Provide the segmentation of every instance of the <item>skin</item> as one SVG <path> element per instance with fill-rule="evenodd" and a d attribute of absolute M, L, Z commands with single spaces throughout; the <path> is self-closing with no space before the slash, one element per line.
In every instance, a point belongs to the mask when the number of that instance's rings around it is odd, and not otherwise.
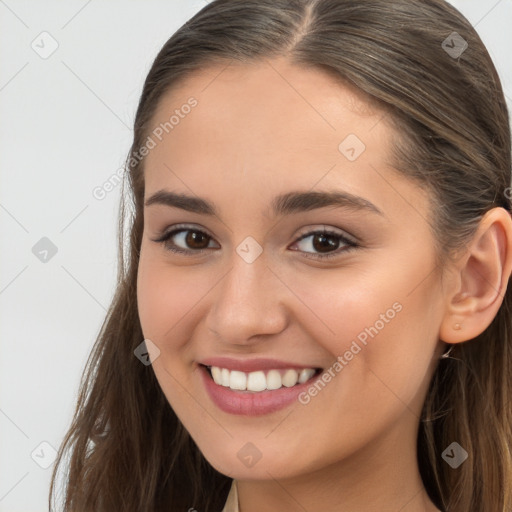
<path fill-rule="evenodd" d="M 145 338 L 153 341 L 161 352 L 151 365 L 166 397 L 212 467 L 238 481 L 240 511 L 329 511 L 430 512 L 437 510 L 424 490 L 416 457 L 416 440 L 420 414 L 430 379 L 446 343 L 462 342 L 484 330 L 497 312 L 511 267 L 511 219 L 501 208 L 490 211 L 474 243 L 444 275 L 435 263 L 434 238 L 428 222 L 429 193 L 391 168 L 390 144 L 396 135 L 383 113 L 367 104 L 362 96 L 319 71 L 296 67 L 281 57 L 256 63 L 212 66 L 190 76 L 162 99 L 153 121 L 155 127 L 193 96 L 199 104 L 150 151 L 145 163 L 145 199 L 161 189 L 202 197 L 218 205 L 218 218 L 157 204 L 146 207 L 137 286 L 140 319 Z M 348 350 L 359 334 L 372 325 L 397 302 L 403 307 L 306 406 L 297 402 L 282 410 L 258 417 L 235 416 L 219 410 L 207 395 L 196 362 L 207 357 L 274 358 L 326 369 Z M 269 205 L 274 196 L 293 191 L 325 191 L 343 190 L 372 202 L 383 214 L 339 208 L 325 208 L 273 218 Z M 178 222 L 190 224 L 189 229 L 208 234 L 202 254 L 176 255 L 154 240 Z M 356 238 L 360 246 L 347 251 L 342 241 L 330 251 L 339 255 L 323 262 L 306 257 L 321 253 L 313 235 L 298 242 L 301 235 L 324 227 Z M 367 148 L 352 162 L 337 148 L 348 134 L 355 134 Z M 250 265 L 235 250 L 248 235 L 255 239 L 264 252 Z M 246 467 L 236 454 L 248 442 L 255 445 L 262 458 L 251 467 Z M 195 250 L 183 241 L 185 232 L 172 237 L 179 248 Z M 488 277 L 476 284 L 475 274 Z M 454 323 L 462 323 L 462 330 L 453 330 Z"/>

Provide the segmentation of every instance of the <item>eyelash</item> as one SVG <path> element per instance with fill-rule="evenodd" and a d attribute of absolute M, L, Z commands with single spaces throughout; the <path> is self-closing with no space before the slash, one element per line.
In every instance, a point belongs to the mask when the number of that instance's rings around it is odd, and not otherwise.
<path fill-rule="evenodd" d="M 339 233 L 328 229 L 311 231 L 301 235 L 294 244 L 299 242 L 308 237 L 319 234 L 329 235 L 334 237 L 347 246 L 344 248 L 339 248 L 332 252 L 320 255 L 306 252 L 306 258 L 318 260 L 326 260 L 338 256 L 342 253 L 347 252 L 359 247 L 359 244 Z M 163 244 L 168 251 L 189 256 L 194 256 L 206 252 L 208 249 L 187 250 L 177 247 L 176 244 L 170 245 L 168 243 L 173 236 L 179 233 L 189 231 L 203 234 L 212 239 L 210 235 L 204 231 L 185 225 L 177 225 L 172 231 L 164 233 L 158 238 L 152 241 Z"/>

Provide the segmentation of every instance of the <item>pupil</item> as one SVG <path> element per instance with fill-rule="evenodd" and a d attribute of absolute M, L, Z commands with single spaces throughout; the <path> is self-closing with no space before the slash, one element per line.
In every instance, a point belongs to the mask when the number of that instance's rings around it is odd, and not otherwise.
<path fill-rule="evenodd" d="M 320 234 L 322 235 L 317 235 L 313 238 L 323 241 L 319 244 L 313 243 L 315 250 L 318 250 L 320 252 L 325 251 L 323 252 L 328 252 L 328 249 L 336 249 L 337 247 L 336 248 L 337 242 L 333 241 L 334 237 L 331 236 L 326 234 Z"/>
<path fill-rule="evenodd" d="M 186 238 L 186 243 L 191 247 L 196 247 L 203 248 L 200 243 L 201 239 L 201 238 L 205 240 L 209 237 L 206 237 L 208 236 L 201 233 L 195 232 L 189 232 L 189 233 Z M 198 240 L 199 240 L 199 244 L 197 245 Z"/>

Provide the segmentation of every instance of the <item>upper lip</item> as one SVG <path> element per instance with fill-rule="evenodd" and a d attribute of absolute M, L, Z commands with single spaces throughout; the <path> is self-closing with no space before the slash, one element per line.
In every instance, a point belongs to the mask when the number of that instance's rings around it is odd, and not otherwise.
<path fill-rule="evenodd" d="M 291 368 L 296 369 L 311 368 L 315 369 L 320 367 L 311 364 L 307 365 L 286 361 L 266 358 L 246 359 L 237 359 L 226 357 L 211 357 L 198 361 L 199 364 L 206 366 L 212 366 L 245 372 L 250 372 L 262 370 L 279 369 L 286 369 Z"/>

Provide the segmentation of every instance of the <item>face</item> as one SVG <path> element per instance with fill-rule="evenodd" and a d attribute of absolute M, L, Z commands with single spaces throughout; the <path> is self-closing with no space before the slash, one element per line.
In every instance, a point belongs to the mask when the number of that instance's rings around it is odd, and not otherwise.
<path fill-rule="evenodd" d="M 443 297 L 435 263 L 434 240 L 428 222 L 428 193 L 391 168 L 391 145 L 395 134 L 384 114 L 367 105 L 363 98 L 320 71 L 297 67 L 280 58 L 260 63 L 212 67 L 190 77 L 163 98 L 154 117 L 151 148 L 145 162 L 145 197 L 144 226 L 137 286 L 137 297 L 143 336 L 159 348 L 152 367 L 168 401 L 208 461 L 221 473 L 240 479 L 288 478 L 304 475 L 334 464 L 351 464 L 360 458 L 404 451 L 415 457 L 416 427 L 439 347 L 438 334 L 443 312 Z M 248 379 L 251 390 L 232 389 L 225 384 L 242 387 Z M 205 366 L 224 368 L 211 370 L 221 384 L 215 383 Z M 293 386 L 295 375 L 303 378 Z"/>

